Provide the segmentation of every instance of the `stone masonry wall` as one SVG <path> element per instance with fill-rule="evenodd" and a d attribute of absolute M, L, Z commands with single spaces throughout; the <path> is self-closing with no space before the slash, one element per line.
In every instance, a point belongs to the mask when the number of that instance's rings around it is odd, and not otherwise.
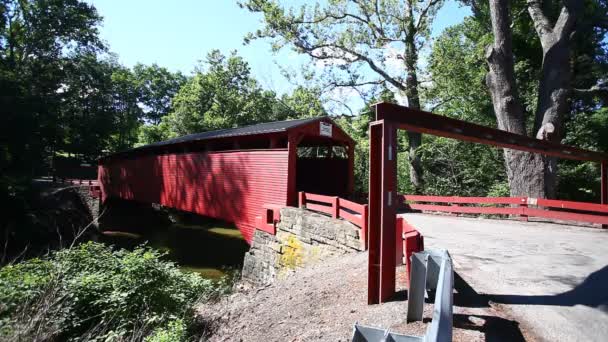
<path fill-rule="evenodd" d="M 93 225 L 96 227 L 99 225 L 98 220 L 100 212 L 100 200 L 91 196 L 88 186 L 79 186 L 74 188 L 82 202 L 86 207 L 88 209 L 89 213 L 94 221 Z"/>
<path fill-rule="evenodd" d="M 339 220 L 317 213 L 298 208 L 286 207 L 281 210 L 281 220 L 277 225 L 276 236 L 256 229 L 250 251 L 246 253 L 242 272 L 243 278 L 256 284 L 267 284 L 289 272 L 301 267 L 321 261 L 329 257 L 346 253 L 364 250 L 360 237 L 360 229 L 356 226 L 347 221 Z"/>

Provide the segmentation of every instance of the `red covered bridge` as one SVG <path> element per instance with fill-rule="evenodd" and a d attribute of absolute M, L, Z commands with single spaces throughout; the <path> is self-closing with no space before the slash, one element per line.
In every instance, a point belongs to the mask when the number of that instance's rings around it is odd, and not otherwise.
<path fill-rule="evenodd" d="M 345 197 L 353 191 L 354 141 L 327 116 L 306 119 L 265 123 L 244 127 L 192 134 L 110 155 L 100 159 L 98 176 L 100 182 L 103 202 L 110 197 L 157 204 L 224 220 L 235 223 L 250 244 L 256 225 L 256 218 L 269 206 L 297 205 L 297 191 Z"/>

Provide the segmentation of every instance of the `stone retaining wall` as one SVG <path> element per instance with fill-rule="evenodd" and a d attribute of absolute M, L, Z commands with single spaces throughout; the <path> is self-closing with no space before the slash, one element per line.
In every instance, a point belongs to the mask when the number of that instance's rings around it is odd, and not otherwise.
<path fill-rule="evenodd" d="M 261 284 L 271 283 L 277 278 L 300 267 L 318 262 L 332 256 L 364 250 L 360 237 L 360 229 L 356 226 L 347 221 L 335 219 L 328 216 L 298 208 L 286 207 L 281 210 L 281 221 L 277 224 L 276 235 L 259 230 L 255 231 L 250 251 L 246 253 L 242 272 L 243 278 L 254 283 Z"/>
<path fill-rule="evenodd" d="M 92 197 L 88 186 L 78 186 L 74 188 L 76 192 L 80 198 L 82 202 L 88 210 L 93 220 L 93 225 L 97 228 L 99 224 L 98 220 L 100 213 L 100 199 Z"/>

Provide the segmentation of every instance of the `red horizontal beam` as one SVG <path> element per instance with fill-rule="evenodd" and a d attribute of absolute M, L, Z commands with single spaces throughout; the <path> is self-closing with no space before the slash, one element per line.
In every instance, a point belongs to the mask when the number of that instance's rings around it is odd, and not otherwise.
<path fill-rule="evenodd" d="M 365 205 L 353 202 L 343 199 L 340 198 L 339 205 L 340 203 L 340 207 L 342 207 L 358 213 L 362 213 Z"/>
<path fill-rule="evenodd" d="M 476 214 L 486 214 L 519 215 L 555 219 L 567 221 L 572 221 L 603 224 L 608 224 L 608 215 L 602 215 L 608 213 L 608 205 L 583 202 L 537 199 L 521 197 L 510 198 L 504 197 L 498 198 L 434 196 L 408 195 L 401 195 L 401 197 L 409 201 L 418 202 L 452 203 L 475 204 L 507 204 L 536 205 L 540 207 L 551 208 L 555 208 L 584 211 L 589 213 L 580 213 L 567 211 L 536 208 L 531 208 L 526 206 L 516 207 L 486 207 L 413 203 L 409 203 L 408 207 L 415 210 L 455 213 Z"/>
<path fill-rule="evenodd" d="M 541 199 L 537 199 L 536 202 L 537 206 L 570 209 L 584 211 L 595 212 L 608 213 L 608 205 L 595 203 L 567 201 L 557 200 Z"/>
<path fill-rule="evenodd" d="M 524 214 L 531 216 L 547 218 L 562 220 L 567 221 L 573 221 L 593 223 L 602 224 L 608 224 L 608 216 L 604 216 L 588 214 L 584 214 L 561 211 L 556 211 L 539 209 L 529 208 L 521 208 L 524 209 Z"/>
<path fill-rule="evenodd" d="M 361 228 L 363 226 L 362 217 L 361 215 L 358 215 L 347 212 L 343 210 L 340 210 L 339 214 L 340 218 L 342 218 L 356 225 Z"/>
<path fill-rule="evenodd" d="M 526 204 L 526 197 L 469 197 L 447 196 L 436 196 L 414 195 L 401 195 L 406 201 L 425 202 L 448 203 L 477 204 Z"/>
<path fill-rule="evenodd" d="M 310 203 L 307 202 L 306 205 L 306 209 L 323 212 L 331 215 L 333 211 L 331 206 L 327 206 L 318 204 Z"/>
<path fill-rule="evenodd" d="M 514 215 L 519 215 L 523 214 L 522 208 L 502 207 L 479 207 L 451 206 L 438 205 L 424 204 L 409 204 L 409 208 L 416 210 L 436 211 L 441 212 L 459 213 L 476 214 L 491 214 Z"/>
<path fill-rule="evenodd" d="M 325 203 L 331 204 L 333 202 L 334 198 L 334 197 L 322 195 L 307 193 L 305 193 L 305 198 L 307 202 L 310 201 Z"/>
<path fill-rule="evenodd" d="M 464 121 L 410 108 L 383 102 L 375 105 L 376 115 L 376 120 L 393 123 L 401 129 L 416 132 L 429 134 L 506 148 L 542 154 L 567 159 L 599 162 L 608 160 L 608 154 L 576 148 L 505 131 L 471 123 Z"/>

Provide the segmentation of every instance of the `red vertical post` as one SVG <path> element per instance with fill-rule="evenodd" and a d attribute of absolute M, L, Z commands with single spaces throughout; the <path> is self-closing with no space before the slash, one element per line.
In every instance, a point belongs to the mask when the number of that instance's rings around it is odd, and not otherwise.
<path fill-rule="evenodd" d="M 520 220 L 528 222 L 528 216 L 526 213 L 526 208 L 528 207 L 527 200 L 527 196 L 526 198 L 521 200 L 520 207 L 521 209 Z"/>
<path fill-rule="evenodd" d="M 339 197 L 335 196 L 337 197 L 333 197 L 332 204 L 332 218 L 336 219 L 339 218 L 339 208 L 340 210 L 339 202 Z"/>
<path fill-rule="evenodd" d="M 601 163 L 601 204 L 608 204 L 608 160 L 603 160 Z M 601 228 L 608 229 L 608 225 L 603 224 Z"/>
<path fill-rule="evenodd" d="M 370 155 L 369 208 L 369 227 L 368 294 L 368 303 L 372 304 L 384 302 L 391 298 L 395 293 L 396 267 L 395 231 L 396 227 L 396 151 L 396 127 L 390 123 L 384 122 L 375 122 L 370 127 Z"/>
<path fill-rule="evenodd" d="M 605 160 L 601 162 L 601 204 L 608 204 L 608 160 Z"/>
<path fill-rule="evenodd" d="M 395 239 L 397 198 L 396 194 L 397 182 L 397 166 L 396 159 L 397 131 L 394 125 L 390 123 L 384 122 L 383 127 L 382 152 L 382 183 L 381 214 L 382 220 L 381 229 L 380 270 L 380 302 L 386 302 L 395 294 L 396 284 L 396 248 Z"/>
<path fill-rule="evenodd" d="M 287 205 L 291 206 L 295 206 L 297 201 L 296 186 L 296 174 L 297 166 L 296 168 L 297 158 L 297 138 L 293 135 L 289 135 L 288 140 L 288 173 L 287 196 Z"/>
<path fill-rule="evenodd" d="M 368 242 L 368 304 L 379 304 L 380 280 L 380 237 L 381 215 L 381 207 L 380 200 L 382 197 L 382 179 L 381 174 L 382 168 L 380 163 L 382 151 L 382 124 L 378 123 L 371 123 L 369 130 L 370 143 L 369 156 L 369 184 L 368 207 L 368 232 L 367 236 Z"/>
<path fill-rule="evenodd" d="M 355 155 L 354 151 L 355 149 L 355 144 L 349 144 L 348 147 L 348 188 L 347 186 L 348 195 L 352 195 L 354 191 L 354 161 Z"/>
<path fill-rule="evenodd" d="M 368 205 L 364 205 L 363 207 L 361 232 L 360 236 L 363 246 L 364 250 L 368 250 L 369 249 L 368 238 L 368 228 L 369 218 Z"/>

